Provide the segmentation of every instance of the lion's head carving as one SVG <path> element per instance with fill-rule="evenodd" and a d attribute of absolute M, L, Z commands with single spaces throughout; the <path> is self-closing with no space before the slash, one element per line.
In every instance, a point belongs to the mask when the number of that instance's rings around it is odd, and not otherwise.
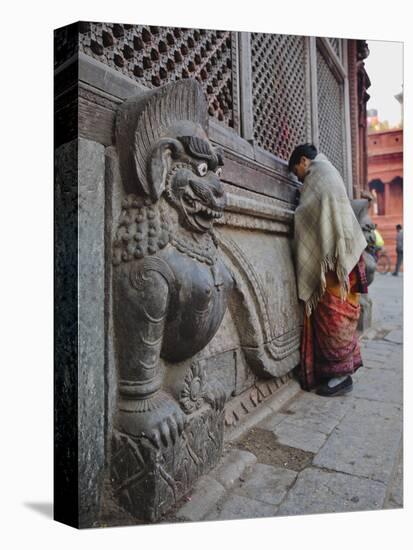
<path fill-rule="evenodd" d="M 208 124 L 207 104 L 201 87 L 196 80 L 182 80 L 143 94 L 124 103 L 118 113 L 116 131 L 123 183 L 127 194 L 149 199 L 154 206 L 162 197 L 178 214 L 179 223 L 187 229 L 194 232 L 203 233 L 211 229 L 214 221 L 222 216 L 225 205 L 225 194 L 220 178 L 223 162 L 223 153 L 219 148 L 212 145 L 207 136 Z"/>

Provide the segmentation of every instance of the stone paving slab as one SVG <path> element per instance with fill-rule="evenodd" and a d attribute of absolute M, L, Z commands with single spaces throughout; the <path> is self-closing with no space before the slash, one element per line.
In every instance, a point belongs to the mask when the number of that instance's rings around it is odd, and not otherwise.
<path fill-rule="evenodd" d="M 397 344 L 402 344 L 403 342 L 403 334 L 402 330 L 397 329 L 399 330 L 394 330 L 392 331 L 384 337 L 384 340 L 396 343 Z"/>
<path fill-rule="evenodd" d="M 320 423 L 339 420 L 344 416 L 346 409 L 346 397 L 339 397 L 334 400 L 321 400 L 316 394 L 302 391 L 297 398 L 282 409 L 276 414 L 260 423 L 259 426 L 265 429 L 273 430 L 280 422 L 285 421 L 311 419 L 311 421 Z"/>
<path fill-rule="evenodd" d="M 202 476 L 195 486 L 189 499 L 177 512 L 175 517 L 188 521 L 198 521 L 204 518 L 204 517 L 225 494 L 225 488 L 213 478 L 209 476 Z"/>
<path fill-rule="evenodd" d="M 381 509 L 384 500 L 386 488 L 383 483 L 340 473 L 333 473 L 313 468 L 308 468 L 299 474 L 296 482 L 277 511 L 277 515 L 287 515 L 310 514 L 355 511 Z"/>
<path fill-rule="evenodd" d="M 272 517 L 276 515 L 277 506 L 271 505 L 249 498 L 235 494 L 230 494 L 228 498 L 223 503 L 219 505 L 219 509 L 210 512 L 204 519 L 207 520 L 219 520 L 242 519 L 260 518 L 267 517 Z"/>
<path fill-rule="evenodd" d="M 363 372 L 354 376 L 354 386 L 352 394 L 352 398 L 364 398 L 379 401 L 385 403 L 394 403 L 401 404 L 403 394 L 402 373 L 402 369 L 397 367 L 397 361 L 391 360 L 389 368 L 364 368 Z"/>
<path fill-rule="evenodd" d="M 300 426 L 293 422 L 284 421 L 276 427 L 273 431 L 277 438 L 277 440 L 280 444 L 314 453 L 318 452 L 327 440 L 327 435 L 316 428 L 308 426 L 309 424 Z"/>
<path fill-rule="evenodd" d="M 402 432 L 402 409 L 400 405 L 364 399 L 354 399 L 352 406 L 339 425 L 335 429 L 323 447 L 314 459 L 313 464 L 317 466 L 351 474 L 367 477 L 379 481 L 388 482 L 393 470 L 395 456 L 400 444 Z"/>
<path fill-rule="evenodd" d="M 362 348 L 365 349 L 377 352 L 378 353 L 382 353 L 386 355 L 390 355 L 396 348 L 395 343 L 387 341 L 381 339 L 379 340 L 374 340 L 366 342 L 362 341 Z"/>
<path fill-rule="evenodd" d="M 276 413 L 292 399 L 296 398 L 301 392 L 299 383 L 295 380 L 291 379 L 276 392 L 272 397 L 268 399 L 255 411 L 251 413 L 236 426 L 230 429 L 226 434 L 226 441 L 233 441 L 239 438 L 251 428 L 255 426 L 260 422 L 268 418 L 274 417 L 274 413 Z"/>
<path fill-rule="evenodd" d="M 245 482 L 233 489 L 233 493 L 245 497 L 272 505 L 280 504 L 288 490 L 295 480 L 298 473 L 288 469 L 257 463 Z"/>
<path fill-rule="evenodd" d="M 362 349 L 362 355 L 364 366 L 367 367 L 377 369 L 383 368 L 386 369 L 402 368 L 402 351 L 401 347 L 394 344 L 390 344 L 394 349 L 389 352 L 373 351 Z"/>
<path fill-rule="evenodd" d="M 402 362 L 401 358 L 399 354 L 394 354 L 383 358 L 379 360 L 370 358 L 370 357 L 363 355 L 364 368 L 377 369 L 397 369 L 402 370 Z"/>
<path fill-rule="evenodd" d="M 272 417 L 260 423 L 259 427 L 265 429 L 272 431 L 280 444 L 316 453 L 324 444 L 328 436 L 343 417 L 348 407 L 348 401 L 347 397 L 339 397 L 334 400 L 324 400 L 314 394 L 303 391 L 299 398 L 288 406 Z"/>
<path fill-rule="evenodd" d="M 233 485 L 235 481 L 239 479 L 248 467 L 251 467 L 258 461 L 255 455 L 247 451 L 236 449 L 234 449 L 225 457 L 221 465 L 214 469 L 212 475 L 221 485 L 228 489 Z"/>
<path fill-rule="evenodd" d="M 387 354 L 383 354 L 375 351 L 366 350 L 362 350 L 362 357 L 364 366 L 375 366 L 379 364 L 381 366 L 388 363 L 391 357 L 391 353 Z"/>
<path fill-rule="evenodd" d="M 388 357 L 396 350 L 400 347 L 400 344 L 396 344 L 395 342 L 380 340 L 376 340 L 363 345 L 362 346 L 363 349 L 367 350 L 368 354 L 369 352 L 378 356 L 382 356 Z"/>

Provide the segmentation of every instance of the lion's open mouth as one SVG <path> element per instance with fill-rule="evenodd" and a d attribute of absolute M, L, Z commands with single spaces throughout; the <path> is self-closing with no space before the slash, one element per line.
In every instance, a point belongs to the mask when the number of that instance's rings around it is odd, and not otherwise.
<path fill-rule="evenodd" d="M 184 206 L 185 210 L 188 215 L 193 216 L 203 225 L 202 221 L 212 223 L 210 222 L 214 220 L 222 217 L 223 213 L 221 208 L 212 208 L 208 206 L 201 202 L 198 198 L 187 192 L 186 192 L 183 197 Z"/>

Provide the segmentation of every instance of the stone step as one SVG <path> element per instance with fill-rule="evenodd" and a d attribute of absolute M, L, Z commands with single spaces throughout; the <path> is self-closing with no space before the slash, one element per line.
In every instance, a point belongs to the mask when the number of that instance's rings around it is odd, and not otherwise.
<path fill-rule="evenodd" d="M 234 449 L 224 455 L 217 467 L 211 471 L 208 475 L 201 477 L 194 487 L 190 495 L 185 498 L 186 502 L 180 507 L 176 513 L 177 518 L 184 521 L 200 521 L 212 510 L 225 495 L 226 491 L 232 488 L 235 482 L 244 476 L 251 467 L 257 462 L 257 458 L 250 452 Z"/>

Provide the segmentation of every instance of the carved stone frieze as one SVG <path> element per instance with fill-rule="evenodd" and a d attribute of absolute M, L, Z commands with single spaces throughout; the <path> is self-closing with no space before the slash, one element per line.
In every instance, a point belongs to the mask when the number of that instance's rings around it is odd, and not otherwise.
<path fill-rule="evenodd" d="M 182 408 L 186 413 L 190 413 L 200 408 L 204 402 L 204 398 L 206 387 L 205 374 L 200 363 L 195 363 L 188 369 L 180 394 L 180 403 Z"/>
<path fill-rule="evenodd" d="M 137 437 L 115 429 L 112 440 L 112 493 L 117 502 L 129 513 L 142 520 L 153 522 L 158 520 L 184 495 L 190 490 L 196 479 L 214 467 L 222 453 L 223 445 L 223 411 L 204 406 L 191 415 L 191 419 L 184 431 L 172 442 L 156 446 L 145 436 Z"/>
<path fill-rule="evenodd" d="M 230 429 L 241 423 L 246 416 L 252 413 L 259 408 L 259 406 L 272 397 L 274 393 L 290 380 L 293 378 L 291 371 L 285 375 L 277 378 L 256 381 L 254 385 L 234 399 L 225 407 L 225 425 L 226 429 Z"/>
<path fill-rule="evenodd" d="M 299 363 L 299 355 L 301 313 L 298 306 L 292 307 L 290 295 L 296 295 L 295 276 L 293 269 L 288 239 L 275 241 L 270 236 L 266 239 L 262 233 L 244 235 L 234 231 L 230 234 L 229 230 L 217 232 L 218 241 L 226 262 L 233 274 L 235 282 L 235 290 L 232 294 L 229 304 L 229 309 L 238 334 L 241 348 L 249 367 L 259 376 L 281 376 L 289 371 Z M 254 256 L 259 257 L 259 261 L 254 261 Z M 288 309 L 289 315 L 285 315 Z"/>

